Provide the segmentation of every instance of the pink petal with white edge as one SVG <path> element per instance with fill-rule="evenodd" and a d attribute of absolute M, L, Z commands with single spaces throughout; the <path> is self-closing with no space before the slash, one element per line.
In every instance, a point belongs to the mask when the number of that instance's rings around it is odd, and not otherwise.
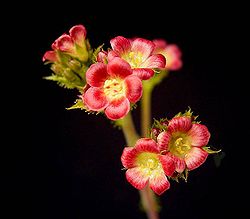
<path fill-rule="evenodd" d="M 169 149 L 169 143 L 171 139 L 171 134 L 169 132 L 163 131 L 165 132 L 162 132 L 158 135 L 157 140 L 158 145 L 159 149 L 161 152 L 164 151 L 168 151 Z"/>
<path fill-rule="evenodd" d="M 166 64 L 166 60 L 164 56 L 161 54 L 154 54 L 156 55 L 151 55 L 146 61 L 142 63 L 141 67 L 144 68 L 164 68 Z"/>
<path fill-rule="evenodd" d="M 129 183 L 135 187 L 135 188 L 140 190 L 144 188 L 147 184 L 149 179 L 149 176 L 145 173 L 144 173 L 142 168 L 138 167 L 133 167 L 135 168 L 128 169 L 126 172 L 126 177 Z"/>
<path fill-rule="evenodd" d="M 192 170 L 198 167 L 205 162 L 206 159 L 208 155 L 208 153 L 200 148 L 196 147 L 192 147 L 192 148 L 186 156 L 185 159 L 186 164 L 188 169 L 191 170 Z"/>
<path fill-rule="evenodd" d="M 199 147 L 206 146 L 208 144 L 210 137 L 210 133 L 205 125 L 199 124 L 193 124 L 191 129 L 188 131 L 187 135 L 191 137 L 191 145 L 194 146 Z"/>
<path fill-rule="evenodd" d="M 142 62 L 144 62 L 152 53 L 155 47 L 155 45 L 152 41 L 141 38 L 136 38 L 132 43 L 131 51 L 136 53 L 139 54 L 142 58 Z"/>
<path fill-rule="evenodd" d="M 175 166 L 175 170 L 179 173 L 181 173 L 185 170 L 186 166 L 185 160 L 181 158 L 177 157 L 173 155 L 169 152 L 167 154 L 174 160 Z"/>
<path fill-rule="evenodd" d="M 170 183 L 164 173 L 164 171 L 162 174 L 156 175 L 152 175 L 149 180 L 149 184 L 151 189 L 158 195 L 160 195 L 164 192 L 170 188 Z"/>
<path fill-rule="evenodd" d="M 44 55 L 42 59 L 44 61 L 48 60 L 49 61 L 54 62 L 58 61 L 58 59 L 55 51 L 47 51 Z"/>
<path fill-rule="evenodd" d="M 59 37 L 56 41 L 56 44 L 59 50 L 63 52 L 67 52 L 71 53 L 74 52 L 74 44 L 70 36 L 66 34 L 63 34 L 63 35 Z"/>
<path fill-rule="evenodd" d="M 69 31 L 70 36 L 75 43 L 79 45 L 82 45 L 84 43 L 86 36 L 87 32 L 85 27 L 82 25 L 76 25 L 72 27 Z"/>
<path fill-rule="evenodd" d="M 134 147 L 125 147 L 123 150 L 123 152 L 121 158 L 122 165 L 126 168 L 132 168 L 136 166 L 135 161 L 136 158 L 138 154 L 137 150 L 134 149 Z"/>
<path fill-rule="evenodd" d="M 94 63 L 96 64 L 92 64 L 88 69 L 86 73 L 86 80 L 88 84 L 94 87 L 102 87 L 105 81 L 108 77 L 107 69 L 107 65 L 106 65 L 103 63 Z"/>
<path fill-rule="evenodd" d="M 121 55 L 128 52 L 131 48 L 131 44 L 129 40 L 124 37 L 120 36 L 118 36 L 110 40 L 110 42 L 112 49 L 120 55 Z"/>
<path fill-rule="evenodd" d="M 110 119 L 113 120 L 121 119 L 121 118 L 125 117 L 130 110 L 130 103 L 128 99 L 124 97 L 120 99 L 112 101 L 107 107 L 105 111 L 106 116 Z"/>
<path fill-rule="evenodd" d="M 167 176 L 172 176 L 176 168 L 174 160 L 167 154 L 165 155 L 158 155 L 160 161 L 162 165 L 162 167 L 164 171 Z"/>
<path fill-rule="evenodd" d="M 100 88 L 91 87 L 84 93 L 83 98 L 84 103 L 88 108 L 89 110 L 98 111 L 100 111 L 106 108 L 108 104 L 106 97 L 103 92 Z"/>
<path fill-rule="evenodd" d="M 167 43 L 166 40 L 162 39 L 155 39 L 152 41 L 155 45 L 155 50 L 159 49 L 163 49 L 167 47 Z"/>
<path fill-rule="evenodd" d="M 173 71 L 178 70 L 182 67 L 183 64 L 181 60 L 178 58 L 179 59 L 175 59 L 170 65 L 169 67 L 167 63 L 166 65 L 166 68 Z"/>
<path fill-rule="evenodd" d="M 139 76 L 138 77 L 142 80 L 147 80 L 154 76 L 154 70 L 153 70 L 149 68 L 134 68 L 133 71 L 133 75 Z"/>
<path fill-rule="evenodd" d="M 167 55 L 168 53 L 172 56 L 176 56 L 174 57 L 180 58 L 182 55 L 182 53 L 178 46 L 174 44 L 171 44 L 167 46 L 166 51 Z"/>
<path fill-rule="evenodd" d="M 126 96 L 129 100 L 130 102 L 134 103 L 136 102 L 141 98 L 143 90 L 142 83 L 142 82 L 138 77 L 134 75 L 129 75 L 131 76 L 126 77 L 124 81 L 126 88 Z"/>
<path fill-rule="evenodd" d="M 158 147 L 156 142 L 153 139 L 149 138 L 142 138 L 138 140 L 137 141 L 134 147 L 139 152 L 144 152 L 159 153 Z"/>
<path fill-rule="evenodd" d="M 116 57 L 109 62 L 107 66 L 107 71 L 110 76 L 115 77 L 123 78 L 127 77 L 127 76 L 132 74 L 132 70 L 129 64 L 124 60 L 118 57 Z"/>
<path fill-rule="evenodd" d="M 178 132 L 176 131 L 185 132 L 189 131 L 190 128 L 191 130 L 192 125 L 191 118 L 189 117 L 182 116 L 180 117 L 176 117 L 170 120 L 168 127 L 168 131 L 172 133 L 173 132 Z"/>

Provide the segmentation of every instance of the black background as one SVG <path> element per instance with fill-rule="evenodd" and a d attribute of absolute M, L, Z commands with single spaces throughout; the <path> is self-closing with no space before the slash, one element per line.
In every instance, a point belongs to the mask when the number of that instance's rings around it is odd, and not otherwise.
<path fill-rule="evenodd" d="M 12 87 L 15 83 L 9 85 L 9 92 L 14 91 L 8 99 L 16 100 L 11 112 L 14 122 L 8 116 L 8 129 L 11 133 L 7 146 L 3 147 L 1 174 L 1 196 L 3 200 L 2 209 L 6 210 L 8 218 L 22 215 L 28 218 L 68 219 L 125 218 L 146 218 L 145 214 L 139 209 L 139 193 L 126 181 L 120 160 L 120 156 L 126 143 L 121 131 L 112 127 L 111 123 L 103 116 L 89 115 L 79 110 L 68 111 L 64 108 L 71 106 L 76 98 L 77 92 L 61 88 L 53 82 L 42 79 L 43 77 L 51 74 L 49 67 L 42 64 L 42 57 L 56 38 L 70 29 L 73 25 L 82 24 L 88 29 L 87 37 L 94 49 L 104 42 L 106 48 L 110 46 L 109 40 L 118 35 L 129 37 L 140 36 L 148 39 L 163 38 L 170 43 L 176 43 L 183 52 L 183 69 L 173 72 L 153 91 L 152 110 L 152 118 L 166 117 L 170 118 L 180 111 L 184 111 L 190 106 L 194 112 L 209 129 L 211 133 L 210 145 L 223 150 L 224 157 L 219 167 L 215 165 L 214 155 L 210 155 L 205 163 L 199 168 L 191 172 L 187 183 L 171 181 L 171 188 L 160 197 L 162 208 L 160 214 L 161 218 L 173 219 L 178 218 L 223 218 L 234 213 L 240 215 L 245 208 L 242 199 L 246 191 L 246 163 L 242 156 L 247 152 L 249 127 L 245 126 L 248 115 L 242 106 L 245 87 L 243 77 L 246 72 L 233 70 L 235 65 L 242 65 L 236 58 L 241 55 L 237 49 L 242 42 L 238 40 L 240 22 L 235 19 L 236 8 L 228 10 L 227 6 L 219 7 L 205 5 L 181 11 L 179 7 L 170 7 L 160 11 L 161 5 L 147 9 L 128 7 L 121 12 L 119 7 L 113 9 L 105 8 L 100 5 L 86 5 L 80 6 L 72 3 L 59 9 L 37 3 L 32 10 L 20 10 L 14 23 L 7 26 L 11 46 L 15 42 L 15 54 L 11 48 L 11 62 L 6 66 L 15 71 L 16 90 Z M 140 130 L 139 117 L 140 107 L 133 111 L 137 130 Z M 96 12 L 97 6 L 100 12 Z"/>

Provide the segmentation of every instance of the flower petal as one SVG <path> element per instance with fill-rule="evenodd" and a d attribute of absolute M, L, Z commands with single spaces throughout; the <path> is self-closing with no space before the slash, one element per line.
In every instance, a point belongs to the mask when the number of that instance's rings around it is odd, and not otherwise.
<path fill-rule="evenodd" d="M 149 176 L 145 173 L 144 173 L 142 168 L 138 167 L 133 167 L 135 168 L 128 169 L 126 172 L 126 177 L 129 183 L 133 185 L 136 188 L 140 190 L 144 188 L 147 184 L 149 179 Z"/>
<path fill-rule="evenodd" d="M 182 53 L 180 49 L 177 45 L 173 44 L 171 44 L 167 46 L 166 51 L 167 55 L 169 53 L 170 55 L 176 57 L 176 58 L 180 58 L 182 55 Z"/>
<path fill-rule="evenodd" d="M 153 139 L 149 138 L 142 138 L 138 140 L 137 141 L 134 147 L 139 152 L 144 152 L 159 153 L 158 147 L 156 142 Z"/>
<path fill-rule="evenodd" d="M 193 124 L 191 129 L 188 131 L 187 135 L 189 135 L 191 140 L 191 144 L 192 146 L 201 147 L 207 145 L 209 141 L 210 137 L 210 133 L 205 125 L 199 124 Z"/>
<path fill-rule="evenodd" d="M 158 155 L 160 161 L 162 165 L 162 167 L 164 171 L 167 176 L 172 176 L 176 168 L 174 160 L 167 154 L 165 155 Z"/>
<path fill-rule="evenodd" d="M 152 41 L 145 39 L 141 38 L 137 38 L 133 40 L 132 43 L 131 51 L 137 53 L 139 53 L 142 58 L 142 62 L 146 60 L 152 53 L 155 47 L 155 45 Z"/>
<path fill-rule="evenodd" d="M 168 132 L 164 131 L 160 133 L 157 138 L 157 141 L 159 149 L 161 152 L 164 151 L 168 151 L 169 149 L 169 143 L 171 139 L 171 134 Z"/>
<path fill-rule="evenodd" d="M 133 75 L 139 76 L 138 77 L 142 80 L 147 80 L 154 76 L 154 70 L 153 70 L 149 68 L 134 68 L 133 71 Z"/>
<path fill-rule="evenodd" d="M 176 117 L 170 120 L 168 127 L 168 131 L 172 133 L 173 132 L 178 132 L 178 131 L 182 132 L 186 132 L 192 127 L 191 118 L 189 117 L 182 116 L 180 117 Z"/>
<path fill-rule="evenodd" d="M 95 111 L 100 111 L 106 108 L 108 104 L 108 102 L 102 90 L 98 88 L 92 87 L 91 87 L 84 93 L 83 98 L 84 103 L 88 108 L 89 109 Z"/>
<path fill-rule="evenodd" d="M 64 34 L 58 38 L 55 43 L 56 47 L 61 51 L 63 52 L 67 52 L 71 53 L 74 52 L 74 44 L 70 36 L 66 34 Z"/>
<path fill-rule="evenodd" d="M 72 27 L 69 31 L 70 36 L 75 43 L 79 45 L 82 45 L 84 43 L 86 36 L 87 32 L 85 27 L 82 25 L 76 25 Z"/>
<path fill-rule="evenodd" d="M 134 103 L 138 101 L 141 98 L 143 90 L 142 86 L 142 82 L 141 81 L 138 77 L 134 75 L 129 75 L 131 76 L 126 77 L 124 81 L 124 82 L 126 86 L 126 96 L 129 100 L 130 102 Z"/>
<path fill-rule="evenodd" d="M 185 170 L 186 166 L 185 160 L 181 158 L 177 157 L 173 155 L 169 152 L 168 155 L 174 160 L 175 166 L 175 170 L 179 173 L 181 173 Z"/>
<path fill-rule="evenodd" d="M 125 147 L 123 150 L 123 152 L 121 158 L 122 165 L 126 168 L 132 168 L 136 166 L 135 161 L 136 158 L 138 154 L 137 150 L 134 149 L 134 147 Z"/>
<path fill-rule="evenodd" d="M 125 116 L 126 116 L 130 109 L 130 103 L 128 99 L 124 97 L 125 98 L 118 99 L 111 102 L 107 107 L 105 111 L 106 116 L 110 119 L 113 120 L 115 120 L 123 118 Z"/>
<path fill-rule="evenodd" d="M 158 53 L 157 50 L 160 50 L 165 48 L 166 46 L 167 48 L 167 44 L 166 40 L 162 39 L 154 39 L 153 42 L 155 44 L 155 48 L 154 53 Z"/>
<path fill-rule="evenodd" d="M 157 195 L 161 195 L 164 192 L 170 188 L 170 184 L 167 178 L 164 173 L 163 171 L 161 174 L 151 175 L 150 180 L 149 178 L 149 183 L 150 187 Z"/>
<path fill-rule="evenodd" d="M 167 62 L 166 67 L 166 69 L 173 70 L 171 71 L 179 70 L 182 66 L 183 65 L 182 60 L 178 59 L 175 59 L 171 62 L 173 63 L 168 64 Z"/>
<path fill-rule="evenodd" d="M 117 57 L 120 57 L 117 52 L 116 52 L 112 50 L 110 51 L 108 51 L 108 56 L 107 57 L 109 63 L 112 59 L 113 59 Z"/>
<path fill-rule="evenodd" d="M 96 64 L 92 64 L 88 69 L 86 73 L 86 80 L 88 84 L 94 87 L 102 87 L 102 86 L 107 78 L 108 78 L 107 67 L 108 66 L 103 63 L 94 63 Z"/>
<path fill-rule="evenodd" d="M 186 156 L 185 159 L 186 164 L 188 169 L 191 170 L 192 170 L 198 167 L 205 162 L 206 159 L 208 155 L 208 153 L 200 148 L 196 147 L 192 147 L 192 148 Z"/>
<path fill-rule="evenodd" d="M 110 76 L 115 77 L 123 78 L 127 77 L 127 76 L 132 74 L 132 70 L 129 64 L 129 63 L 122 59 L 118 57 L 116 57 L 110 61 L 107 66 L 107 71 Z"/>
<path fill-rule="evenodd" d="M 98 62 L 107 63 L 107 61 L 108 57 L 107 59 L 108 53 L 105 51 L 100 51 L 97 56 L 97 60 Z"/>
<path fill-rule="evenodd" d="M 151 55 L 148 59 L 143 62 L 141 66 L 143 68 L 164 68 L 166 64 L 166 58 L 161 54 L 154 54 L 156 55 Z"/>
<path fill-rule="evenodd" d="M 121 55 L 128 52 L 131 48 L 131 44 L 129 40 L 124 37 L 120 36 L 118 36 L 110 40 L 110 42 L 112 49 L 120 55 Z"/>
<path fill-rule="evenodd" d="M 49 51 L 45 52 L 45 53 L 42 59 L 44 61 L 48 60 L 49 61 L 54 62 L 58 61 L 58 59 L 55 51 Z"/>

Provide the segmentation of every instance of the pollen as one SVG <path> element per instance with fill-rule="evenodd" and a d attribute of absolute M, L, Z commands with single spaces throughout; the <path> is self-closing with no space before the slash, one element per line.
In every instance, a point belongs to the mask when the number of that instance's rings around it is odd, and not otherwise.
<path fill-rule="evenodd" d="M 143 57 L 142 53 L 138 52 L 130 52 L 124 57 L 123 58 L 132 66 L 130 67 L 135 68 L 140 67 L 140 65 L 141 65 L 143 61 Z"/>
<path fill-rule="evenodd" d="M 190 151 L 191 147 L 191 145 L 187 138 L 184 136 L 178 136 L 178 135 L 174 137 L 173 138 L 170 143 L 170 152 L 174 154 L 175 156 L 179 157 L 184 158 L 189 151 Z"/>
<path fill-rule="evenodd" d="M 117 79 L 108 79 L 110 80 L 106 80 L 104 84 L 104 93 L 110 100 L 117 99 L 118 99 L 125 95 L 125 91 L 124 84 L 121 80 Z"/>
<path fill-rule="evenodd" d="M 146 153 L 141 153 L 137 158 L 137 165 L 142 169 L 144 173 L 150 175 L 154 172 L 161 171 L 162 169 L 161 163 L 160 162 L 156 154 L 155 154 L 148 152 L 144 152 Z"/>

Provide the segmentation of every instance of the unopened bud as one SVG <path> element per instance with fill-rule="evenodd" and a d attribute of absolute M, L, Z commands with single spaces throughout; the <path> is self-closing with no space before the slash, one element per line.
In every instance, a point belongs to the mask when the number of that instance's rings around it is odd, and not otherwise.
<path fill-rule="evenodd" d="M 51 69 L 54 73 L 58 75 L 62 75 L 63 73 L 63 68 L 60 64 L 56 63 L 55 63 L 51 65 Z"/>
<path fill-rule="evenodd" d="M 74 59 L 73 59 L 69 61 L 68 64 L 69 68 L 76 72 L 78 72 L 81 68 L 81 63 L 78 61 Z"/>

